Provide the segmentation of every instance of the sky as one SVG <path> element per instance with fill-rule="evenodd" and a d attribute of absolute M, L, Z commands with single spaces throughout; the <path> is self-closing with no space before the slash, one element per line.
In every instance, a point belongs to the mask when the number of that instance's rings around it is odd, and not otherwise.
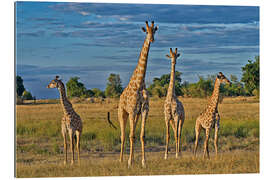
<path fill-rule="evenodd" d="M 146 75 L 146 84 L 151 83 L 153 78 L 170 73 L 170 60 L 166 58 L 170 48 L 177 48 L 181 55 L 176 64 L 176 70 L 182 72 L 182 81 L 196 82 L 199 76 L 204 76 L 216 74 L 221 71 L 229 78 L 231 73 L 241 79 L 242 72 L 241 68 L 250 60 L 254 60 L 259 53 L 259 7 L 251 6 L 217 6 L 138 4 L 93 3 L 49 2 L 16 2 L 16 74 L 23 78 L 25 88 L 38 98 L 59 98 L 58 91 L 45 88 L 49 82 L 58 74 L 65 84 L 71 77 L 78 76 L 87 89 L 98 88 L 105 90 L 108 76 L 112 73 L 120 74 L 123 87 L 127 85 L 136 65 L 145 36 L 141 29 L 145 24 L 146 20 L 150 21 L 154 20 L 159 29 L 155 35 L 155 42 L 151 44 Z"/>

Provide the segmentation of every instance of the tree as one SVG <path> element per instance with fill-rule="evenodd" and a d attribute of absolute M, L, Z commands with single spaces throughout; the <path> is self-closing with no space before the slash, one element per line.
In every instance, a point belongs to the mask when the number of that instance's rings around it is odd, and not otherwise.
<path fill-rule="evenodd" d="M 231 85 L 225 84 L 227 85 L 221 85 L 220 91 L 226 96 L 244 96 L 246 94 L 244 89 L 244 85 L 240 82 L 238 80 L 236 76 L 234 75 L 230 75 L 230 79 L 232 84 Z"/>
<path fill-rule="evenodd" d="M 85 88 L 83 83 L 79 82 L 78 83 L 79 77 L 71 77 L 69 81 L 66 83 L 67 91 L 67 96 L 71 98 L 74 97 L 86 97 L 87 92 L 86 88 Z"/>
<path fill-rule="evenodd" d="M 167 90 L 169 85 L 170 79 L 170 74 L 164 74 L 159 78 L 155 78 L 153 79 L 153 83 L 149 86 L 148 91 L 150 94 L 151 95 L 161 97 L 163 97 L 167 95 Z M 175 92 L 177 96 L 179 96 L 183 95 L 181 88 L 181 75 L 182 73 L 178 71 L 176 71 L 175 74 Z"/>
<path fill-rule="evenodd" d="M 259 70 L 259 56 L 257 56 L 256 55 L 255 60 L 253 63 L 251 60 L 248 60 L 248 64 L 247 64 L 243 67 L 242 68 L 242 72 L 243 72 L 241 81 L 244 82 L 246 91 L 247 91 L 249 95 L 256 94 L 259 92 L 259 81 L 260 77 Z"/>
<path fill-rule="evenodd" d="M 19 97 L 22 96 L 22 95 L 25 90 L 23 83 L 23 79 L 19 76 L 16 76 L 16 90 L 17 94 Z"/>
<path fill-rule="evenodd" d="M 94 97 L 100 97 L 105 98 L 105 96 L 104 92 L 97 88 L 93 88 L 92 91 L 94 93 Z"/>
<path fill-rule="evenodd" d="M 196 89 L 198 90 L 200 95 L 198 96 L 203 97 L 205 97 L 210 96 L 214 88 L 214 85 L 213 76 L 209 76 L 207 77 L 209 78 L 205 79 L 201 76 L 199 76 L 199 80 L 196 85 Z"/>
<path fill-rule="evenodd" d="M 33 99 L 32 94 L 28 91 L 25 90 L 22 95 L 23 100 L 32 100 Z"/>
<path fill-rule="evenodd" d="M 119 97 L 121 94 L 123 90 L 121 83 L 120 75 L 118 74 L 113 74 L 113 73 L 108 77 L 108 81 L 105 91 L 105 96 L 108 97 Z"/>
<path fill-rule="evenodd" d="M 88 89 L 90 90 L 86 90 L 85 95 L 87 97 L 93 97 L 95 94 L 92 90 Z"/>

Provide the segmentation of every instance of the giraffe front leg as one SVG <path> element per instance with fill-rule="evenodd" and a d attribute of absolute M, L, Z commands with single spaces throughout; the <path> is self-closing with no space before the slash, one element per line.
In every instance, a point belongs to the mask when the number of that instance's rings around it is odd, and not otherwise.
<path fill-rule="evenodd" d="M 64 141 L 64 149 L 65 153 L 64 151 L 65 155 L 64 164 L 65 166 L 67 162 L 67 143 L 66 134 L 64 133 L 62 133 Z"/>
<path fill-rule="evenodd" d="M 218 151 L 218 138 L 219 124 L 220 117 L 218 113 L 216 115 L 215 132 L 215 136 L 214 143 L 215 149 L 216 157 L 217 159 Z"/>
<path fill-rule="evenodd" d="M 176 124 L 174 129 L 173 127 L 174 133 L 175 142 L 176 150 L 176 158 L 178 158 L 179 146 L 178 142 L 179 144 L 178 138 L 179 140 L 178 134 L 179 136 L 178 132 L 179 128 L 179 116 L 175 116 L 174 119 L 174 121 L 175 125 Z"/>
<path fill-rule="evenodd" d="M 62 133 L 64 144 L 64 151 L 65 155 L 64 160 L 64 165 L 66 165 L 67 161 L 67 144 L 66 129 L 65 124 L 62 124 Z"/>
<path fill-rule="evenodd" d="M 182 133 L 183 121 L 182 118 L 179 122 L 178 135 L 178 150 L 180 157 L 181 155 L 181 139 Z"/>
<path fill-rule="evenodd" d="M 206 154 L 208 159 L 209 159 L 209 156 L 208 143 L 210 133 L 210 129 L 209 128 L 205 130 L 206 133 L 205 134 L 206 138 L 205 136 L 204 149 L 203 159 L 204 157 L 205 159 Z"/>
<path fill-rule="evenodd" d="M 141 131 L 140 138 L 141 142 L 142 158 L 142 166 L 145 167 L 145 125 L 148 114 L 148 109 L 142 112 L 142 118 Z"/>
<path fill-rule="evenodd" d="M 76 143 L 77 148 L 78 160 L 78 164 L 80 164 L 80 139 L 81 133 L 77 130 L 76 132 L 77 144 Z"/>
<path fill-rule="evenodd" d="M 118 109 L 118 117 L 120 125 L 121 135 L 121 145 L 120 158 L 120 162 L 123 162 L 124 144 L 125 144 L 125 129 L 127 120 L 127 116 L 128 116 L 126 112 L 125 113 L 122 109 Z"/>
<path fill-rule="evenodd" d="M 197 121 L 196 120 L 195 130 L 196 138 L 194 146 L 194 157 L 196 157 L 196 155 L 198 144 L 199 137 L 201 129 L 201 126 L 199 122 Z"/>
<path fill-rule="evenodd" d="M 134 154 L 134 149 L 135 133 L 136 124 L 135 119 L 135 115 L 131 114 L 130 116 L 129 114 L 130 124 L 130 133 L 129 137 L 130 141 L 130 154 L 128 162 L 128 167 L 132 167 L 131 166 L 133 162 Z"/>
<path fill-rule="evenodd" d="M 166 132 L 166 139 L 165 154 L 164 159 L 167 159 L 168 157 L 168 149 L 170 137 L 170 132 L 169 121 L 168 117 L 167 119 L 165 115 Z"/>
<path fill-rule="evenodd" d="M 69 130 L 70 145 L 70 149 L 72 154 L 71 165 L 75 164 L 74 163 L 74 133 L 72 129 Z"/>

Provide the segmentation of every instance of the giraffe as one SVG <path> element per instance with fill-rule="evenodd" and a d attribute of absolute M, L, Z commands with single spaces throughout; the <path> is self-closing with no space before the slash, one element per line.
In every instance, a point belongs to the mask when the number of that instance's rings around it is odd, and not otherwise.
<path fill-rule="evenodd" d="M 148 55 L 151 43 L 154 42 L 154 35 L 158 28 L 154 26 L 154 21 L 152 21 L 151 27 L 146 20 L 146 30 L 143 26 L 142 29 L 145 33 L 146 31 L 146 36 L 144 42 L 139 58 L 138 63 L 130 79 L 129 83 L 122 93 L 120 97 L 118 108 L 118 119 L 120 124 L 121 134 L 121 143 L 120 162 L 123 162 L 123 157 L 125 137 L 125 130 L 128 118 L 129 118 L 130 128 L 130 132 L 129 136 L 130 140 L 130 154 L 128 162 L 128 168 L 132 165 L 133 160 L 133 156 L 135 135 L 135 130 L 137 122 L 140 116 L 142 117 L 141 130 L 140 136 L 142 155 L 142 166 L 145 167 L 145 155 L 144 151 L 145 135 L 145 123 L 148 115 L 149 107 L 148 93 L 145 86 L 145 74 L 146 72 Z"/>
<path fill-rule="evenodd" d="M 230 84 L 232 83 L 224 76 L 222 72 L 219 72 L 217 76 L 216 76 L 214 88 L 212 95 L 209 100 L 208 104 L 204 110 L 199 116 L 196 120 L 195 130 L 196 138 L 194 148 L 194 156 L 195 158 L 198 144 L 199 135 L 202 127 L 203 128 L 205 129 L 205 133 L 204 150 L 203 159 L 207 155 L 208 159 L 209 157 L 208 142 L 211 129 L 215 126 L 215 132 L 214 143 L 216 156 L 217 158 L 218 150 L 218 134 L 219 126 L 220 116 L 218 112 L 219 90 L 221 83 L 225 83 Z"/>
<path fill-rule="evenodd" d="M 61 122 L 62 134 L 62 135 L 64 139 L 64 143 L 65 157 L 64 164 L 68 163 L 67 162 L 67 133 L 70 139 L 70 149 L 72 153 L 71 165 L 72 164 L 74 163 L 74 150 L 75 136 L 76 134 L 77 143 L 76 143 L 78 158 L 78 163 L 80 163 L 80 138 L 82 131 L 82 122 L 80 117 L 74 110 L 71 103 L 70 102 L 67 98 L 65 90 L 65 86 L 63 82 L 59 79 L 59 76 L 55 76 L 57 77 L 51 81 L 47 87 L 48 88 L 56 88 L 59 90 L 60 96 L 60 101 L 62 105 L 63 109 L 64 115 Z"/>
<path fill-rule="evenodd" d="M 176 59 L 181 55 L 177 53 L 177 47 L 173 53 L 172 48 L 170 48 L 170 55 L 166 55 L 167 57 L 171 59 L 171 70 L 169 87 L 168 87 L 166 99 L 164 105 L 165 122 L 166 126 L 166 142 L 165 157 L 163 158 L 167 159 L 168 155 L 168 146 L 170 137 L 169 130 L 169 123 L 172 126 L 174 133 L 176 148 L 176 158 L 178 158 L 178 153 L 181 153 L 181 149 L 180 146 L 182 127 L 184 122 L 185 116 L 184 108 L 182 104 L 177 98 L 176 94 L 175 93 L 175 71 Z"/>

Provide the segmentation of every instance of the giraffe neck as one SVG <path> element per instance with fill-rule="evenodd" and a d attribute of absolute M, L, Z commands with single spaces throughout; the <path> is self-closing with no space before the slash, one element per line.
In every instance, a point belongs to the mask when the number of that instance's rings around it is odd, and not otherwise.
<path fill-rule="evenodd" d="M 59 82 L 58 85 L 59 85 L 58 89 L 60 94 L 60 101 L 62 105 L 65 116 L 67 114 L 70 114 L 73 110 L 72 105 L 67 98 L 65 90 L 65 87 L 63 83 L 61 82 Z"/>
<path fill-rule="evenodd" d="M 211 111 L 215 111 L 218 105 L 219 95 L 220 82 L 219 81 L 216 77 L 214 89 L 211 97 L 209 101 L 209 106 Z"/>
<path fill-rule="evenodd" d="M 167 93 L 167 98 L 172 98 L 175 94 L 175 63 L 171 63 L 171 68 L 170 81 Z"/>
<path fill-rule="evenodd" d="M 140 55 L 136 69 L 134 71 L 130 81 L 130 82 L 128 83 L 133 85 L 133 90 L 135 87 L 135 90 L 139 89 L 144 82 L 145 76 L 147 65 L 148 54 L 149 52 L 150 46 L 150 42 L 146 37 L 144 41 L 144 43 L 142 49 L 140 53 Z M 135 82 L 135 86 L 134 88 L 134 84 Z"/>

